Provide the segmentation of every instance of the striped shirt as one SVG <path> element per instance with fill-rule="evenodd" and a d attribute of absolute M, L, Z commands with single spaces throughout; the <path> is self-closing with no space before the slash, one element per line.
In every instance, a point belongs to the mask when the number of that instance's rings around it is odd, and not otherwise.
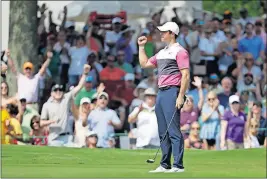
<path fill-rule="evenodd" d="M 180 86 L 181 84 L 182 73 L 179 71 L 183 69 L 188 69 L 190 64 L 189 59 L 189 54 L 180 44 L 176 43 L 169 47 L 167 47 L 167 46 L 163 49 L 159 51 L 156 55 L 152 56 L 149 60 L 152 64 L 156 66 L 158 70 L 158 85 L 159 87 L 170 86 Z"/>

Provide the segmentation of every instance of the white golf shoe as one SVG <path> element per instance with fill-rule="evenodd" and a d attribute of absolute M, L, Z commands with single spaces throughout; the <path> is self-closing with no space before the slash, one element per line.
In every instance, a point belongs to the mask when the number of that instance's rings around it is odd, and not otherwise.
<path fill-rule="evenodd" d="M 164 172 L 165 173 L 179 173 L 184 172 L 184 169 L 176 168 L 177 167 L 172 167 L 171 169 Z"/>
<path fill-rule="evenodd" d="M 154 170 L 149 171 L 149 173 L 163 173 L 169 170 L 170 169 L 165 169 L 164 167 L 160 166 L 158 167 Z"/>

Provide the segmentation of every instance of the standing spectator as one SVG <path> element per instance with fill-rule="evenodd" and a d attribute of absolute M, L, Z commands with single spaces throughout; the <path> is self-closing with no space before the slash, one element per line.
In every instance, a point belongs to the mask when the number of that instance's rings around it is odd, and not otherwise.
<path fill-rule="evenodd" d="M 120 39 L 121 35 L 122 21 L 122 19 L 118 17 L 114 17 L 116 18 L 112 19 L 112 31 L 107 31 L 105 37 L 105 50 L 106 54 L 108 52 L 113 55 L 115 56 L 116 54 L 116 44 L 119 39 Z"/>
<path fill-rule="evenodd" d="M 227 146 L 228 151 L 229 150 L 238 149 L 243 149 L 244 147 L 244 138 L 247 134 L 248 130 L 248 125 L 247 120 L 245 114 L 240 111 L 240 101 L 239 96 L 235 95 L 231 95 L 229 99 L 230 109 L 229 111 L 226 111 L 221 122 L 221 142 L 220 146 L 222 150 L 223 149 Z"/>
<path fill-rule="evenodd" d="M 242 75 L 244 75 L 248 73 L 254 74 L 252 75 L 256 77 L 256 78 L 254 82 L 259 78 L 262 76 L 262 72 L 260 68 L 256 64 L 255 66 L 255 62 L 253 58 L 252 54 L 248 53 L 245 53 L 244 55 L 245 59 L 245 63 L 243 60 L 243 64 L 241 70 Z"/>
<path fill-rule="evenodd" d="M 102 92 L 98 95 L 97 102 L 97 106 L 89 115 L 88 120 L 89 124 L 89 128 L 93 131 L 95 131 L 98 137 L 98 140 L 97 147 L 106 148 L 110 148 L 114 145 L 112 144 L 111 146 L 111 138 L 114 134 L 114 129 L 120 129 L 123 125 L 120 120 L 115 111 L 108 108 L 107 106 L 109 99 L 108 93 Z"/>
<path fill-rule="evenodd" d="M 219 43 L 226 41 L 227 37 L 226 39 L 225 33 L 221 30 L 219 29 L 220 27 L 220 23 L 221 23 L 219 19 L 217 18 L 213 18 L 212 20 L 213 34 L 212 39 L 216 42 L 214 43 L 218 43 L 217 45 L 217 47 Z"/>
<path fill-rule="evenodd" d="M 188 37 L 189 33 L 189 29 L 187 24 L 184 24 L 183 26 L 182 24 L 181 31 L 179 34 L 178 39 L 177 37 L 177 42 L 187 50 L 189 50 L 189 43 L 190 45 L 189 39 L 189 35 Z"/>
<path fill-rule="evenodd" d="M 243 27 L 245 27 L 247 23 L 252 23 L 251 17 L 250 19 L 248 16 L 248 12 L 246 8 L 241 8 L 239 12 L 241 17 L 240 18 L 238 21 L 238 23 L 242 24 Z"/>
<path fill-rule="evenodd" d="M 88 118 L 90 111 L 90 107 L 91 101 L 88 97 L 84 97 L 80 100 L 80 104 L 79 111 L 75 118 L 75 129 L 74 142 L 75 146 L 79 147 L 83 147 L 86 145 L 85 140 L 86 142 L 86 135 L 89 130 L 88 119 Z"/>
<path fill-rule="evenodd" d="M 88 56 L 87 59 L 87 65 L 88 63 L 91 67 L 91 71 L 89 72 L 89 76 L 92 76 L 93 80 L 92 82 L 93 88 L 97 87 L 100 82 L 100 75 L 99 75 L 100 73 L 103 69 L 102 65 L 98 62 L 98 57 L 96 53 L 97 52 L 91 51 Z"/>
<path fill-rule="evenodd" d="M 83 86 L 85 79 L 88 74 L 90 70 L 90 66 L 86 64 L 84 67 L 83 74 L 80 80 L 78 85 L 75 87 L 69 92 L 64 94 L 62 85 L 57 84 L 52 87 L 51 97 L 48 100 L 43 106 L 41 117 L 42 120 L 54 120 L 58 121 L 56 123 L 49 126 L 49 128 L 48 145 L 53 146 L 61 146 L 68 145 L 72 140 L 72 131 L 70 121 L 70 117 L 71 99 L 80 91 Z"/>
<path fill-rule="evenodd" d="M 229 106 L 229 98 L 232 94 L 232 86 L 233 88 L 232 80 L 228 77 L 224 77 L 221 82 L 223 90 L 223 92 L 218 94 L 218 98 L 220 102 L 220 106 L 221 104 L 226 110 Z"/>
<path fill-rule="evenodd" d="M 216 61 L 215 62 L 215 57 L 217 57 L 217 43 L 211 35 L 212 35 L 212 29 L 208 28 L 209 29 L 205 29 L 205 37 L 200 40 L 199 46 L 201 53 L 201 65 L 206 65 L 206 72 L 208 76 L 212 73 L 218 73 L 218 65 Z"/>
<path fill-rule="evenodd" d="M 75 98 L 75 105 L 78 106 L 80 105 L 81 99 L 86 97 L 90 99 L 92 99 L 92 96 L 97 92 L 96 90 L 92 88 L 92 80 L 93 80 L 92 76 L 87 76 L 85 80 L 84 86 L 83 87 L 77 94 Z"/>
<path fill-rule="evenodd" d="M 133 123 L 136 122 L 137 124 L 137 128 L 135 133 L 134 131 L 135 129 L 132 130 L 133 135 L 137 138 L 136 147 L 139 148 L 154 148 L 159 147 L 160 143 L 158 135 L 158 127 L 157 120 L 155 112 L 156 94 L 155 90 L 152 88 L 148 88 L 145 92 L 145 98 L 144 102 L 140 106 L 135 108 L 129 116 L 128 119 L 129 123 Z"/>
<path fill-rule="evenodd" d="M 202 121 L 202 125 L 200 133 L 200 138 L 204 140 L 205 149 L 206 148 L 209 150 L 213 150 L 215 149 L 216 139 L 220 131 L 220 120 L 222 117 L 224 113 L 224 108 L 219 103 L 219 101 L 215 92 L 211 91 L 210 91 L 207 96 L 207 103 L 205 103 L 202 109 L 201 120 Z"/>
<path fill-rule="evenodd" d="M 247 23 L 245 27 L 246 31 L 246 36 L 238 42 L 238 50 L 242 53 L 248 52 L 252 54 L 253 58 L 254 59 L 256 63 L 255 64 L 259 65 L 262 63 L 256 60 L 260 57 L 263 59 L 265 59 L 264 51 L 265 47 L 263 42 L 261 38 L 253 34 L 254 29 L 254 25 L 250 23 Z"/>
<path fill-rule="evenodd" d="M 10 97 L 9 94 L 9 87 L 7 83 L 8 82 L 2 81 L 1 84 L 1 110 L 7 109 L 6 108 L 8 104 L 16 104 L 17 100 L 16 97 Z"/>
<path fill-rule="evenodd" d="M 127 73 L 134 73 L 134 72 L 133 68 L 131 64 L 127 62 L 125 62 L 125 52 L 123 50 L 119 50 L 117 53 L 117 62 L 115 64 L 116 67 L 118 67 L 123 70 Z"/>
<path fill-rule="evenodd" d="M 70 67 L 68 72 L 69 78 L 69 86 L 74 86 L 78 84 L 79 78 L 82 74 L 83 70 L 83 66 L 87 63 L 87 58 L 90 52 L 85 43 L 85 37 L 82 35 L 81 35 L 77 37 L 77 41 L 76 46 L 70 49 L 69 53 L 71 58 L 71 62 Z"/>
<path fill-rule="evenodd" d="M 261 20 L 257 20 L 255 23 L 255 32 L 256 36 L 260 37 L 263 41 L 263 42 L 266 47 L 266 33 L 263 28 L 263 26 Z"/>
<path fill-rule="evenodd" d="M 56 122 L 55 120 L 51 120 L 47 121 L 43 120 L 40 120 L 40 117 L 36 115 L 34 115 L 31 120 L 30 123 L 31 130 L 29 134 L 29 135 L 31 138 L 30 140 L 33 145 L 48 145 L 48 139 L 49 131 L 47 127 L 52 124 Z"/>
<path fill-rule="evenodd" d="M 185 148 L 190 149 L 205 149 L 205 146 L 203 145 L 203 141 L 201 140 L 199 136 L 200 126 L 198 122 L 196 121 L 194 121 L 190 126 L 190 132 L 189 136 L 184 142 Z"/>
<path fill-rule="evenodd" d="M 244 32 L 243 27 L 244 27 L 241 23 L 237 23 L 235 26 L 234 34 L 236 39 L 238 40 L 236 41 L 238 41 L 244 37 Z"/>
<path fill-rule="evenodd" d="M 117 51 L 120 50 L 124 51 L 125 59 L 126 62 L 132 64 L 133 62 L 133 51 L 130 44 L 130 43 L 132 39 L 133 31 L 129 26 L 121 32 L 122 35 L 121 36 L 118 40 L 116 44 L 116 47 Z M 116 53 L 117 55 L 117 52 Z"/>
<path fill-rule="evenodd" d="M 9 60 L 9 64 L 13 73 L 17 75 L 18 93 L 19 99 L 25 98 L 27 102 L 27 105 L 32 107 L 37 111 L 39 111 L 38 99 L 39 91 L 39 85 L 38 85 L 41 78 L 45 73 L 47 68 L 51 61 L 52 56 L 53 56 L 51 52 L 47 52 L 47 59 L 37 74 L 33 75 L 34 69 L 34 65 L 30 62 L 25 62 L 23 66 L 23 74 L 19 73 L 10 57 L 11 56 L 8 56 Z"/>
<path fill-rule="evenodd" d="M 250 124 L 249 129 L 248 135 L 245 137 L 244 142 L 244 148 L 259 148 L 260 146 L 260 145 L 258 141 L 257 136 L 259 125 L 257 121 L 255 120 L 251 120 Z"/>
<path fill-rule="evenodd" d="M 189 130 L 191 125 L 193 122 L 198 120 L 199 114 L 202 109 L 204 101 L 204 97 L 202 87 L 202 79 L 198 77 L 194 77 L 194 82 L 193 80 L 192 84 L 197 87 L 199 95 L 199 99 L 197 107 L 194 107 L 194 100 L 193 98 L 188 96 L 183 108 L 181 110 L 181 119 L 180 121 L 181 129 L 184 135 L 184 138 L 187 138 L 187 134 L 186 136 L 185 133 L 188 133 Z"/>
<path fill-rule="evenodd" d="M 115 67 L 115 57 L 112 55 L 108 55 L 107 58 L 107 65 L 100 73 L 100 79 L 101 81 L 110 80 L 112 81 L 123 80 L 124 77 L 126 73 L 124 71 L 117 67 Z"/>

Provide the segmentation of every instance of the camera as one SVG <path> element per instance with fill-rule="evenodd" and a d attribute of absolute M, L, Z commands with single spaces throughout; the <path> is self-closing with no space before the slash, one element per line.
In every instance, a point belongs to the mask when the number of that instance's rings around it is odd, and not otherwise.
<path fill-rule="evenodd" d="M 7 65 L 8 63 L 8 59 L 5 53 L 5 51 L 2 51 L 1 54 L 1 64 L 5 63 L 3 64 Z"/>

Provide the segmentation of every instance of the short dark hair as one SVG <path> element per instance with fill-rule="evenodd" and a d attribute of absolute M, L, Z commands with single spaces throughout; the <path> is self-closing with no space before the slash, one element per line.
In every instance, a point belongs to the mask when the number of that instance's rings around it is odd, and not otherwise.
<path fill-rule="evenodd" d="M 250 22 L 248 22 L 247 24 L 246 22 L 245 29 L 250 25 L 252 25 L 253 29 L 254 28 L 254 24 Z"/>
<path fill-rule="evenodd" d="M 174 34 L 175 35 L 175 39 L 177 39 L 178 35 Z M 169 30 L 169 33 L 172 34 L 173 32 Z"/>
<path fill-rule="evenodd" d="M 83 35 L 78 35 L 77 38 L 77 40 L 81 40 L 85 42 L 86 40 L 85 36 Z"/>

